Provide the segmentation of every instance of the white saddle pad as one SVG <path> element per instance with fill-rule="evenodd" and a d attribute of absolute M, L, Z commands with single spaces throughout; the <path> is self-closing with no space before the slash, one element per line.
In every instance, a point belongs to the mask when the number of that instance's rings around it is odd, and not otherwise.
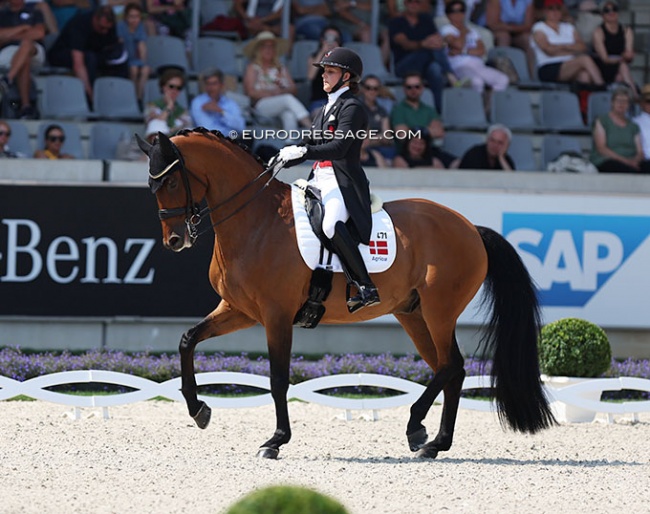
<path fill-rule="evenodd" d="M 342 272 L 340 261 L 337 256 L 325 249 L 313 231 L 304 206 L 304 190 L 296 184 L 292 184 L 292 202 L 295 224 L 297 243 L 303 259 L 309 268 L 313 270 L 318 267 L 328 269 L 337 272 Z M 369 273 L 378 273 L 386 271 L 393 264 L 396 254 L 396 239 L 394 227 L 391 219 L 385 210 L 382 209 L 372 214 L 372 228 L 370 244 L 367 246 L 360 243 L 359 248 Z"/>

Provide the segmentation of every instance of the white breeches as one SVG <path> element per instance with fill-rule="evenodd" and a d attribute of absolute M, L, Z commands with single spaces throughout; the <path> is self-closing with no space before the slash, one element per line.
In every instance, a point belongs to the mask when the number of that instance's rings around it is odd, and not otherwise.
<path fill-rule="evenodd" d="M 308 182 L 321 191 L 321 193 L 324 209 L 324 214 L 322 226 L 323 231 L 329 240 L 334 236 L 336 223 L 340 221 L 345 222 L 349 219 L 349 214 L 346 207 L 337 181 L 332 167 L 327 167 L 321 168 L 317 167 L 314 171 L 314 177 Z"/>
<path fill-rule="evenodd" d="M 459 79 L 469 79 L 473 89 L 482 93 L 486 85 L 491 86 L 493 90 L 500 91 L 505 90 L 509 84 L 508 76 L 502 72 L 485 64 L 482 60 L 477 58 L 464 60 L 460 65 L 453 66 L 454 72 Z"/>
<path fill-rule="evenodd" d="M 302 103 L 294 96 L 290 94 L 279 95 L 260 99 L 254 106 L 255 111 L 262 116 L 269 117 L 280 117 L 284 130 L 295 130 L 299 128 L 299 120 L 309 117 L 309 113 Z"/>

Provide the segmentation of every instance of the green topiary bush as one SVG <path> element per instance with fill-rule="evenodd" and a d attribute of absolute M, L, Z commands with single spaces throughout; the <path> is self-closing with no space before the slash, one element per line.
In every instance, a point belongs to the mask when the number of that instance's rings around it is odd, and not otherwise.
<path fill-rule="evenodd" d="M 337 501 L 320 493 L 306 488 L 293 486 L 271 486 L 250 493 L 230 507 L 224 514 L 348 514 L 347 510 Z"/>
<path fill-rule="evenodd" d="M 542 328 L 538 346 L 541 372 L 553 376 L 594 377 L 599 376 L 609 369 L 611 362 L 611 347 L 607 335 L 599 326 L 585 320 L 576 318 L 564 318 L 548 324 Z"/>

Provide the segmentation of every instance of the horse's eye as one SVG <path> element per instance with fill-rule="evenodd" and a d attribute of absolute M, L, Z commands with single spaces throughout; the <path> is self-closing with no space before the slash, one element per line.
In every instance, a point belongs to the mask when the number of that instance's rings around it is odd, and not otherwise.
<path fill-rule="evenodd" d="M 174 176 L 170 176 L 167 180 L 167 189 L 170 191 L 177 189 L 178 185 L 178 178 Z"/>

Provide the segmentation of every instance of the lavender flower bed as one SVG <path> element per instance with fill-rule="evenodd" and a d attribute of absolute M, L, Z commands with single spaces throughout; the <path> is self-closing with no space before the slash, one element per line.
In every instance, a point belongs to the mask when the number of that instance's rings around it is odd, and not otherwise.
<path fill-rule="evenodd" d="M 93 369 L 115 371 L 142 377 L 157 382 L 161 382 L 180 376 L 180 355 L 140 353 L 130 354 L 118 351 L 102 351 L 94 350 L 79 354 L 64 352 L 26 353 L 16 347 L 0 349 L 0 375 L 20 381 L 43 375 L 65 371 Z M 372 373 L 397 377 L 425 385 L 433 374 L 425 362 L 414 355 L 396 356 L 390 354 L 374 355 L 349 354 L 345 355 L 326 355 L 316 361 L 297 356 L 292 359 L 290 379 L 293 384 L 324 376 L 349 373 Z M 251 358 L 246 354 L 235 356 L 197 353 L 195 357 L 195 373 L 231 371 L 269 376 L 269 363 L 266 357 Z M 626 376 L 644 378 L 650 378 L 650 361 L 629 359 L 621 362 L 612 361 L 612 367 L 603 377 Z M 467 377 L 490 373 L 491 363 L 469 358 L 465 362 Z M 234 386 L 227 386 L 220 392 L 242 392 Z M 618 398 L 630 396 L 626 394 L 613 395 Z"/>

